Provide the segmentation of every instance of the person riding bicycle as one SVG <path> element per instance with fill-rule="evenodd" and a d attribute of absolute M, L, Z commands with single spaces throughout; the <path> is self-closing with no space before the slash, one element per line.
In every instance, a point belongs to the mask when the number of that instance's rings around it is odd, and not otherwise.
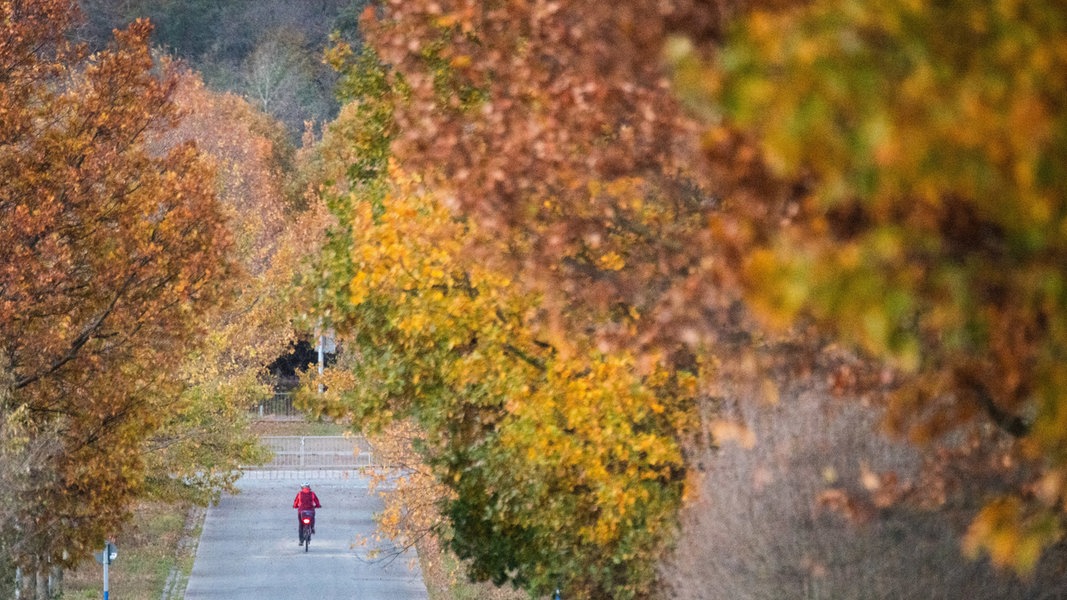
<path fill-rule="evenodd" d="M 322 507 L 317 496 L 310 488 L 310 483 L 303 483 L 293 502 L 293 508 L 297 509 L 298 517 L 298 538 L 300 533 L 301 515 L 306 512 L 310 514 L 312 534 L 314 533 L 315 513 L 315 509 Z"/>

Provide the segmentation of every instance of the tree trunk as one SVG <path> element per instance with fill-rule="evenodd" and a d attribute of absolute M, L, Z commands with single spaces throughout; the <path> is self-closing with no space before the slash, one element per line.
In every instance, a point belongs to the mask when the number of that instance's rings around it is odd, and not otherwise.
<path fill-rule="evenodd" d="M 63 571 L 61 567 L 52 565 L 47 561 L 37 560 L 32 567 L 26 568 L 21 567 L 16 570 L 15 581 L 15 600 L 53 600 L 59 598 L 62 591 Z"/>
<path fill-rule="evenodd" d="M 61 566 L 53 565 L 50 570 L 48 581 L 49 598 L 61 598 L 63 594 L 64 570 Z"/>
<path fill-rule="evenodd" d="M 36 574 L 36 590 L 35 600 L 50 600 L 49 587 L 49 573 L 46 565 L 39 563 Z"/>
<path fill-rule="evenodd" d="M 19 600 L 37 600 L 36 592 L 37 584 L 36 569 L 32 567 L 19 567 L 16 576 L 16 598 Z"/>

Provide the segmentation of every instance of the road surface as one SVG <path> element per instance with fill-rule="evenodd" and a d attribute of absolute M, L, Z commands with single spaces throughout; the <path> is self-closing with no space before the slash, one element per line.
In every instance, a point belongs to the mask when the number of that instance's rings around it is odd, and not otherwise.
<path fill-rule="evenodd" d="M 381 499 L 368 493 L 367 480 L 355 471 L 253 471 L 245 474 L 238 483 L 241 493 L 234 496 L 224 496 L 218 505 L 208 509 L 185 595 L 185 600 L 288 600 L 295 597 L 322 600 L 425 600 L 428 596 L 417 565 L 416 556 L 412 550 L 394 558 L 370 558 L 371 549 L 381 550 L 383 555 L 395 554 L 393 546 L 375 546 L 373 513 L 381 509 Z M 324 506 L 316 514 L 316 534 L 307 553 L 297 542 L 296 512 L 291 505 L 302 481 L 309 481 Z M 359 545 L 361 539 L 370 540 L 367 545 Z"/>

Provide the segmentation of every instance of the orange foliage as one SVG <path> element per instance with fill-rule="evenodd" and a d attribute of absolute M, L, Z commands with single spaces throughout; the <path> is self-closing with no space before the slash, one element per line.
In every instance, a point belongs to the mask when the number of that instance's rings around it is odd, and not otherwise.
<path fill-rule="evenodd" d="M 214 193 L 214 173 L 193 145 L 181 143 L 159 153 L 150 149 L 150 138 L 173 124 L 175 75 L 169 64 L 154 64 L 146 44 L 152 27 L 142 20 L 119 32 L 109 48 L 82 60 L 62 42 L 75 18 L 68 1 L 0 2 L 0 137 L 0 414 L 9 465 L 27 459 L 28 470 L 5 473 L 3 504 L 16 513 L 0 525 L 12 556 L 30 571 L 79 561 L 123 521 L 132 498 L 142 490 L 145 462 L 139 446 L 160 422 L 162 406 L 179 390 L 178 366 L 202 334 L 199 315 L 217 301 L 231 265 L 226 257 L 231 245 Z"/>

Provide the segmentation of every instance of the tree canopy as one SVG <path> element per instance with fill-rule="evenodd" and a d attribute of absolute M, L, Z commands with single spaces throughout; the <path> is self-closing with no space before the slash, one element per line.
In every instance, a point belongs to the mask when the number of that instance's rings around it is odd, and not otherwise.
<path fill-rule="evenodd" d="M 216 301 L 230 266 L 227 256 L 232 240 L 223 224 L 215 196 L 213 172 L 191 144 L 179 144 L 162 154 L 148 147 L 155 134 L 173 124 L 174 73 L 152 61 L 146 43 L 151 27 L 141 20 L 118 33 L 111 48 L 76 61 L 78 50 L 67 45 L 63 37 L 71 18 L 70 2 L 3 3 L 3 71 L 0 212 L 4 226 L 0 235 L 0 334 L 4 380 L 0 411 L 18 447 L 9 450 L 34 456 L 26 471 L 11 473 L 3 504 L 15 513 L 1 525 L 11 555 L 27 572 L 76 561 L 121 523 L 143 482 L 145 462 L 139 446 L 159 423 L 158 407 L 181 388 L 177 367 L 201 332 L 198 313 Z"/>
<path fill-rule="evenodd" d="M 396 113 L 395 158 L 405 170 L 422 174 L 448 205 L 510 245 L 477 250 L 508 258 L 516 278 L 543 294 L 562 327 L 553 342 L 579 330 L 593 330 L 601 343 L 635 352 L 675 352 L 680 345 L 705 358 L 701 390 L 714 397 L 728 380 L 758 375 L 769 395 L 785 373 L 811 373 L 817 357 L 831 348 L 848 347 L 866 359 L 863 368 L 846 374 L 822 373 L 856 392 L 887 393 L 890 426 L 944 462 L 990 464 L 987 508 L 976 514 L 965 546 L 1025 573 L 1063 533 L 1063 377 L 1064 329 L 1062 156 L 1064 152 L 1064 10 L 1056 3 L 770 2 L 669 4 L 642 0 L 610 5 L 572 2 L 493 4 L 458 0 L 432 3 L 387 3 L 378 13 L 366 12 L 368 40 L 411 91 Z M 611 309 L 640 315 L 629 331 L 608 317 Z"/>
<path fill-rule="evenodd" d="M 205 334 L 199 345 L 185 359 L 180 370 L 186 389 L 166 413 L 167 417 L 147 444 L 151 492 L 166 497 L 184 497 L 203 502 L 217 498 L 223 490 L 233 491 L 232 483 L 240 476 L 239 466 L 257 463 L 264 458 L 255 436 L 247 429 L 247 408 L 274 392 L 263 368 L 285 352 L 295 336 L 295 310 L 305 302 L 291 284 L 302 268 L 308 246 L 319 234 L 318 215 L 302 211 L 293 197 L 288 172 L 294 155 L 283 126 L 236 95 L 209 91 L 194 72 L 182 71 L 173 99 L 183 118 L 154 143 L 164 149 L 192 141 L 214 167 L 221 216 L 234 241 L 228 257 L 235 263 L 226 287 L 225 302 L 199 315 Z"/>
<path fill-rule="evenodd" d="M 122 521 L 123 502 L 143 493 L 148 462 L 168 475 L 151 482 L 157 491 L 178 493 L 189 480 L 228 484 L 235 458 L 249 447 L 221 423 L 236 414 L 233 400 L 261 393 L 256 366 L 281 348 L 290 332 L 287 298 L 272 292 L 295 278 L 306 285 L 293 292 L 311 320 L 336 329 L 346 354 L 305 405 L 371 432 L 400 424 L 434 477 L 440 520 L 426 520 L 477 577 L 543 594 L 563 584 L 576 597 L 647 597 L 655 585 L 655 560 L 672 542 L 700 446 L 753 441 L 744 424 L 726 420 L 734 404 L 781 400 L 781 389 L 817 390 L 884 411 L 888 430 L 915 445 L 927 469 L 913 477 L 858 469 L 871 507 L 908 501 L 935 514 L 955 495 L 968 495 L 967 553 L 1028 574 L 1064 536 L 1067 483 L 1067 377 L 1060 365 L 1067 350 L 1067 207 L 1065 203 L 1067 12 L 1057 1 L 940 2 L 831 0 L 562 2 L 389 1 L 363 11 L 365 43 L 342 31 L 324 58 L 340 71 L 341 112 L 301 164 L 309 195 L 294 199 L 280 170 L 292 160 L 273 124 L 236 97 L 214 94 L 147 51 L 151 26 L 138 20 L 94 55 L 67 40 L 77 18 L 69 1 L 0 1 L 0 447 L 5 507 L 38 506 L 10 513 L 1 543 L 28 568 L 67 561 Z M 169 1 L 159 5 L 161 21 L 197 55 L 245 61 L 244 89 L 293 112 L 313 78 L 302 34 L 282 26 L 274 39 L 211 47 L 195 20 L 246 11 L 249 4 L 194 3 L 211 10 L 198 15 Z M 303 202 L 327 209 L 331 221 L 313 274 L 299 270 L 299 240 L 318 240 L 321 213 L 296 220 Z M 85 0 L 113 17 L 146 4 Z M 859 506 L 841 487 L 827 497 L 843 508 Z M 286 22 L 309 7 L 273 5 Z M 185 443 L 190 430 L 213 444 Z"/>
<path fill-rule="evenodd" d="M 986 422 L 1011 437 L 1007 460 L 1017 461 L 1017 491 L 989 504 L 976 519 L 967 542 L 970 549 L 986 548 L 996 562 L 1029 570 L 1044 547 L 1061 538 L 1064 471 L 1063 370 L 1067 308 L 1064 285 L 1065 198 L 1062 157 L 1067 149 L 1067 90 L 1058 74 L 1067 64 L 1067 14 L 1055 3 L 940 4 L 817 2 L 786 10 L 754 10 L 737 20 L 721 48 L 687 76 L 688 89 L 702 82 L 691 98 L 722 117 L 722 127 L 736 127 L 752 135 L 771 174 L 794 185 L 795 215 L 766 242 L 747 249 L 742 272 L 752 301 L 770 318 L 789 322 L 804 314 L 836 337 L 898 368 L 902 379 L 891 400 L 891 423 L 920 444 Z"/>
<path fill-rule="evenodd" d="M 27 586 L 40 576 L 75 564 L 120 530 L 136 500 L 148 495 L 208 502 L 237 477 L 236 466 L 260 459 L 255 440 L 241 428 L 247 403 L 269 390 L 260 378 L 263 368 L 290 343 L 292 294 L 285 293 L 302 259 L 301 244 L 314 235 L 311 221 L 301 219 L 282 170 L 293 153 L 280 126 L 239 99 L 206 91 L 198 78 L 148 49 L 152 26 L 142 19 L 115 33 L 113 43 L 94 53 L 67 40 L 80 15 L 67 0 L 0 2 L 0 320 L 0 426 L 3 586 L 13 564 L 22 569 Z"/>
<path fill-rule="evenodd" d="M 600 351 L 591 338 L 573 337 L 564 349 L 538 337 L 542 300 L 515 283 L 501 266 L 464 252 L 473 244 L 495 245 L 504 253 L 507 240 L 492 240 L 472 221 L 456 218 L 432 190 L 391 164 L 388 152 L 378 152 L 390 138 L 392 102 L 403 102 L 403 86 L 395 96 L 382 87 L 382 68 L 369 53 L 353 63 L 349 81 L 354 98 L 328 132 L 321 154 L 342 162 L 325 172 L 343 173 L 343 179 L 323 189 L 339 222 L 333 231 L 340 253 L 327 255 L 321 271 L 328 274 L 330 321 L 352 357 L 327 379 L 326 395 L 311 394 L 304 400 L 318 410 L 372 432 L 396 419 L 412 419 L 422 430 L 416 446 L 444 488 L 440 507 L 447 520 L 436 523 L 436 531 L 471 567 L 471 574 L 479 579 L 512 584 L 542 595 L 561 585 L 590 597 L 637 597 L 649 592 L 656 560 L 672 537 L 686 476 L 678 436 L 683 431 L 695 378 L 661 359 L 638 368 L 634 355 Z M 335 142 L 355 144 L 356 153 L 331 151 Z"/>
<path fill-rule="evenodd" d="M 307 120 L 320 125 L 334 116 L 338 107 L 333 94 L 334 74 L 319 58 L 328 36 L 335 28 L 356 34 L 354 16 L 364 3 L 345 0 L 321 0 L 294 2 L 278 0 L 77 0 L 87 17 L 76 33 L 95 47 L 105 45 L 113 28 L 121 28 L 137 18 L 148 18 L 156 25 L 151 44 L 186 62 L 198 71 L 211 89 L 241 94 L 256 106 L 284 123 L 292 140 L 298 140 Z"/>

